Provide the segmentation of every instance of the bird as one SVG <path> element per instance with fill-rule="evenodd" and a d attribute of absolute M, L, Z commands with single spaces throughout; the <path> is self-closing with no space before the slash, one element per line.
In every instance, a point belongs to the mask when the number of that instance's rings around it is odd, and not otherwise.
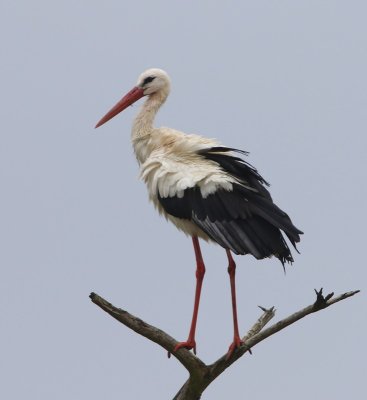
<path fill-rule="evenodd" d="M 97 123 L 96 128 L 101 126 L 141 98 L 146 98 L 133 123 L 131 137 L 133 147 L 140 169 L 140 176 L 147 186 L 149 198 L 160 214 L 191 238 L 196 260 L 196 285 L 193 314 L 187 340 L 177 343 L 172 352 L 176 352 L 183 348 L 191 350 L 196 354 L 196 344 L 195 335 L 202 285 L 206 269 L 198 239 L 215 243 L 224 248 L 228 259 L 228 270 L 231 292 L 233 327 L 233 338 L 227 353 L 227 360 L 244 343 L 239 334 L 237 311 L 235 273 L 236 265 L 232 253 L 236 255 L 252 255 L 258 260 L 275 256 L 283 265 L 294 261 L 285 236 L 295 249 L 303 232 L 294 226 L 289 216 L 274 203 L 268 189 L 269 184 L 246 159 L 249 153 L 245 151 L 225 146 L 219 141 L 194 134 L 187 134 L 171 128 L 154 126 L 155 116 L 169 95 L 171 86 L 170 76 L 163 70 L 158 68 L 151 68 L 141 74 L 135 86 L 109 111 Z"/>

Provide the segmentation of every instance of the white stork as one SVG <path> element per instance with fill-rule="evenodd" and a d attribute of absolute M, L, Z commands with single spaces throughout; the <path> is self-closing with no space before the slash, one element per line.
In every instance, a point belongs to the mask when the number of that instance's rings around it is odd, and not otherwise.
<path fill-rule="evenodd" d="M 144 96 L 148 96 L 133 124 L 132 133 L 132 142 L 137 159 L 140 165 L 141 176 L 148 188 L 149 197 L 159 212 L 175 225 L 178 229 L 191 236 L 196 258 L 196 289 L 192 321 L 187 341 L 178 343 L 173 351 L 183 348 L 196 350 L 195 333 L 201 290 L 205 269 L 198 238 L 217 243 L 225 249 L 229 261 L 228 271 L 230 279 L 233 315 L 234 337 L 228 351 L 227 358 L 243 343 L 239 334 L 237 318 L 235 284 L 235 272 L 236 266 L 231 253 L 240 254 L 251 254 L 258 259 L 274 256 L 280 260 L 284 267 L 284 262 L 293 263 L 292 255 L 281 231 L 285 234 L 293 246 L 299 241 L 301 232 L 292 223 L 288 215 L 275 205 L 267 189 L 268 184 L 254 168 L 240 157 L 248 155 L 244 151 L 225 147 L 215 140 L 195 135 L 188 135 L 176 130 L 164 127 L 155 128 L 153 124 L 155 116 L 170 93 L 170 79 L 166 72 L 160 69 L 149 69 L 140 75 L 136 86 L 129 92 L 96 124 L 97 128 Z"/>

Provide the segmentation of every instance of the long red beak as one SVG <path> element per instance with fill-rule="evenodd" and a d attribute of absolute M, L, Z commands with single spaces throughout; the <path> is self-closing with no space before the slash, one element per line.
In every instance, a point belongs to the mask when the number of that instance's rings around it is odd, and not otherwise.
<path fill-rule="evenodd" d="M 104 117 L 99 121 L 95 127 L 96 128 L 97 128 L 102 125 L 108 121 L 138 100 L 144 96 L 144 91 L 142 88 L 138 87 L 134 87 L 131 91 L 126 94 Z"/>

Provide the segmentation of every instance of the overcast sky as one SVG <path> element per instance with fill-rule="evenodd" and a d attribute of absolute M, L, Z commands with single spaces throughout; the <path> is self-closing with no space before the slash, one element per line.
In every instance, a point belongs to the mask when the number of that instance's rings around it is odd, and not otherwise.
<path fill-rule="evenodd" d="M 149 67 L 164 68 L 172 77 L 172 92 L 156 123 L 218 139 L 226 145 L 250 151 L 249 160 L 271 184 L 271 192 L 277 204 L 289 213 L 297 227 L 305 232 L 294 263 L 285 276 L 277 259 L 258 261 L 249 256 L 236 258 L 240 332 L 245 333 L 260 314 L 257 305 L 277 307 L 277 319 L 314 302 L 314 287 L 338 293 L 359 288 L 363 293 L 304 320 L 255 347 L 252 357 L 246 355 L 206 390 L 202 399 L 247 398 L 258 400 L 271 397 L 284 400 L 365 398 L 366 394 L 366 200 L 367 4 L 363 1 L 314 0 L 252 1 L 79 1 L 3 0 L 0 9 L 1 56 L 0 237 L 1 248 L 0 311 L 0 398 L 9 399 L 171 399 L 187 377 L 185 369 L 172 357 L 169 361 L 164 350 L 122 326 L 91 303 L 88 296 L 92 290 L 181 340 L 187 337 L 192 309 L 195 281 L 195 264 L 191 241 L 159 217 L 147 200 L 146 189 L 138 179 L 138 168 L 130 143 L 131 121 L 139 106 L 134 106 L 95 132 L 94 125 L 116 101 L 134 85 L 139 74 Z M 198 355 L 209 364 L 225 352 L 232 339 L 230 295 L 225 252 L 219 246 L 203 244 L 203 252 L 207 267 L 197 330 Z"/>

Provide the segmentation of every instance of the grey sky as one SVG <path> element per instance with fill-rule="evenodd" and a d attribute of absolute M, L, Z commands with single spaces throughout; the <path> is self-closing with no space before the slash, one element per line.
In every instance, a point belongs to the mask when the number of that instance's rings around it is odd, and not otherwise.
<path fill-rule="evenodd" d="M 363 398 L 365 394 L 367 324 L 366 320 L 365 201 L 366 197 L 367 5 L 362 1 L 181 1 L 3 1 L 0 7 L 1 59 L 1 126 L 0 169 L 1 189 L 0 372 L 0 398 L 7 399 L 170 399 L 186 377 L 186 371 L 173 359 L 168 360 L 164 351 L 111 319 L 89 302 L 88 295 L 92 290 L 182 340 L 186 339 L 192 311 L 195 263 L 190 241 L 157 215 L 147 200 L 145 186 L 137 180 L 138 170 L 130 144 L 130 125 L 138 106 L 133 107 L 95 132 L 94 124 L 134 84 L 139 74 L 148 67 L 163 67 L 172 77 L 172 93 L 156 122 L 184 131 L 217 138 L 227 145 L 251 151 L 249 160 L 272 185 L 271 191 L 276 203 L 288 212 L 297 226 L 305 232 L 293 265 L 284 276 L 278 260 L 257 261 L 250 257 L 237 257 L 239 325 L 243 334 L 259 315 L 256 305 L 276 306 L 279 318 L 314 301 L 313 289 L 323 287 L 326 292 L 362 289 L 362 294 L 306 319 L 258 346 L 252 357 L 246 356 L 221 377 L 205 392 L 203 399 L 221 400 L 229 393 L 234 398 L 330 399 Z M 225 352 L 232 338 L 230 296 L 225 253 L 219 246 L 202 245 L 207 268 L 197 331 L 198 354 L 209 363 Z"/>

